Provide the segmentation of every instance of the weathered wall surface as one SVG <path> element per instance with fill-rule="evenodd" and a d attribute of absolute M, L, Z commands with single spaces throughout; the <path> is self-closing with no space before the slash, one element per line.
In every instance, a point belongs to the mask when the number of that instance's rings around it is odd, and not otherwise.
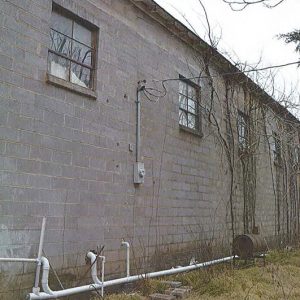
<path fill-rule="evenodd" d="M 138 257 L 152 257 L 154 252 L 175 251 L 190 246 L 190 242 L 198 240 L 208 247 L 211 239 L 227 246 L 231 237 L 228 204 L 228 184 L 226 163 L 222 150 L 211 133 L 211 127 L 203 121 L 203 137 L 180 131 L 178 124 L 178 81 L 168 83 L 168 95 L 156 103 L 142 99 L 142 155 L 146 168 L 146 182 L 140 186 L 133 185 L 133 165 L 136 154 L 129 150 L 129 144 L 135 145 L 135 102 L 137 82 L 146 78 L 151 87 L 151 79 L 178 78 L 179 74 L 189 77 L 191 73 L 198 74 L 200 66 L 195 61 L 196 54 L 186 45 L 127 1 L 92 0 L 88 1 L 64 0 L 54 1 L 62 6 L 99 27 L 97 86 L 98 98 L 94 100 L 67 90 L 46 83 L 47 58 L 49 42 L 49 22 L 52 4 L 51 0 L 14 0 L 6 1 L 0 0 L 0 182 L 0 256 L 32 257 L 36 255 L 42 216 L 48 216 L 44 250 L 54 267 L 58 269 L 69 269 L 84 265 L 85 253 L 101 244 L 105 246 L 105 254 L 107 258 L 107 271 L 113 274 L 125 272 L 124 262 L 125 252 L 120 247 L 122 238 L 133 244 L 132 256 L 137 259 L 133 267 L 141 269 L 143 260 Z M 267 160 L 263 159 L 257 172 L 265 172 L 259 178 L 257 204 L 258 210 L 262 212 L 258 223 L 267 228 L 267 235 L 272 235 L 273 221 L 272 208 L 274 199 L 267 168 Z M 31 275 L 34 266 L 17 266 L 1 264 L 0 271 L 14 270 Z M 242 204 L 237 200 L 243 197 L 236 192 L 238 231 L 243 232 L 241 220 Z M 10 299 L 12 294 L 6 290 L 12 286 L 4 280 L 1 286 L 1 299 Z M 224 83 L 219 79 L 218 86 L 221 99 L 225 97 Z M 204 101 L 210 93 L 205 85 L 201 94 Z M 218 110 L 217 116 L 223 125 L 223 110 Z M 30 286 L 30 277 L 22 288 Z M 193 254 L 187 252 L 186 263 Z"/>

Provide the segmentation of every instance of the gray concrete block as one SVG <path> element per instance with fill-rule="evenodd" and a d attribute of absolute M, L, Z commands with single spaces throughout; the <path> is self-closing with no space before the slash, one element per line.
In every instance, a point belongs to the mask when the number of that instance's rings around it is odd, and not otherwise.
<path fill-rule="evenodd" d="M 29 154 L 30 148 L 28 145 L 26 145 L 19 143 L 7 143 L 6 146 L 5 154 L 8 156 L 12 157 L 25 158 L 29 158 Z"/>
<path fill-rule="evenodd" d="M 12 69 L 13 58 L 12 60 L 12 58 L 8 56 L 9 54 L 8 52 L 7 55 L 1 54 L 0 52 L 0 66 L 6 69 Z"/>
<path fill-rule="evenodd" d="M 54 151 L 53 150 L 52 160 L 53 162 L 62 164 L 63 165 L 68 165 L 72 162 L 71 161 L 72 156 L 70 152 Z"/>
<path fill-rule="evenodd" d="M 171 295 L 162 294 L 158 293 L 154 293 L 154 294 L 149 295 L 150 299 L 153 300 L 175 300 L 176 298 L 175 296 Z"/>
<path fill-rule="evenodd" d="M 178 288 L 182 286 L 182 283 L 178 281 L 162 281 L 162 283 L 166 285 L 171 287 L 172 288 Z"/>
<path fill-rule="evenodd" d="M 175 288 L 174 290 L 170 291 L 170 294 L 176 297 L 176 299 L 183 299 L 187 297 L 190 292 L 190 289 L 184 288 Z"/>

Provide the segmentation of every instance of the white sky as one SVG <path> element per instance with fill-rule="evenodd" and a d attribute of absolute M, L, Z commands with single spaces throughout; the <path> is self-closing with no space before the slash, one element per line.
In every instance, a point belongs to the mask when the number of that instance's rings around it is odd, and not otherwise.
<path fill-rule="evenodd" d="M 238 12 L 231 10 L 228 4 L 226 4 L 221 0 L 201 0 L 206 8 L 213 33 L 217 36 L 222 36 L 218 48 L 221 53 L 228 52 L 232 58 L 236 61 L 246 62 L 250 64 L 255 64 L 261 56 L 262 60 L 261 67 L 282 64 L 299 60 L 299 55 L 294 52 L 295 44 L 288 45 L 276 37 L 279 33 L 285 33 L 300 28 L 299 16 L 300 8 L 300 0 L 286 0 L 280 5 L 273 9 L 269 9 L 259 4 L 248 6 L 245 10 Z M 183 14 L 197 31 L 201 38 L 207 39 L 207 25 L 203 11 L 198 0 L 154 0 L 160 5 L 185 24 L 186 22 L 182 16 Z M 298 84 L 300 68 L 295 65 L 279 69 L 278 71 L 277 84 L 278 89 L 283 90 L 284 85 L 289 88 Z M 300 93 L 300 88 L 297 86 L 297 92 Z"/>

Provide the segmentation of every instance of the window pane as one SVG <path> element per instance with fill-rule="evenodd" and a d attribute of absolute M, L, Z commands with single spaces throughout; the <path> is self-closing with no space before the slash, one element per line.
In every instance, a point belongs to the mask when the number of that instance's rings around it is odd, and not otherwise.
<path fill-rule="evenodd" d="M 187 95 L 187 84 L 185 82 L 181 81 L 179 81 L 179 93 L 184 94 L 182 95 Z"/>
<path fill-rule="evenodd" d="M 180 94 L 179 95 L 179 104 L 180 108 L 182 108 L 186 110 L 187 110 L 187 100 L 186 96 L 184 96 Z"/>
<path fill-rule="evenodd" d="M 184 111 L 180 110 L 179 111 L 179 124 L 184 125 L 182 126 L 187 126 L 187 115 Z"/>
<path fill-rule="evenodd" d="M 70 37 L 72 37 L 72 20 L 61 15 L 54 11 L 52 11 L 51 20 L 51 28 L 52 28 Z"/>
<path fill-rule="evenodd" d="M 197 96 L 196 95 L 196 89 L 193 87 L 189 85 L 188 88 L 188 97 L 194 100 L 196 100 Z"/>
<path fill-rule="evenodd" d="M 196 114 L 196 102 L 194 101 L 189 99 L 188 102 L 188 111 L 194 114 Z"/>
<path fill-rule="evenodd" d="M 81 86 L 86 87 L 86 88 L 91 87 L 91 73 L 90 69 L 86 68 L 74 63 L 72 63 L 71 66 L 71 82 L 72 82 Z"/>
<path fill-rule="evenodd" d="M 91 31 L 86 28 L 75 22 L 74 23 L 74 29 L 73 38 L 84 44 L 88 46 L 91 46 L 92 35 Z"/>
<path fill-rule="evenodd" d="M 194 129 L 196 129 L 196 117 L 194 115 L 188 114 L 188 127 Z"/>
<path fill-rule="evenodd" d="M 71 49 L 71 40 L 67 37 L 53 30 L 51 30 L 50 34 L 51 42 L 50 49 L 56 52 L 58 52 L 70 57 Z"/>
<path fill-rule="evenodd" d="M 83 64 L 85 64 L 91 66 L 92 64 L 92 58 L 91 60 L 92 55 L 92 51 L 90 48 L 86 47 L 83 45 L 74 41 L 73 43 L 72 52 L 72 58 L 77 61 Z"/>
<path fill-rule="evenodd" d="M 61 57 L 52 53 L 49 53 L 48 58 L 48 71 L 50 74 L 62 79 L 67 80 L 69 80 L 69 62 L 68 60 Z"/>

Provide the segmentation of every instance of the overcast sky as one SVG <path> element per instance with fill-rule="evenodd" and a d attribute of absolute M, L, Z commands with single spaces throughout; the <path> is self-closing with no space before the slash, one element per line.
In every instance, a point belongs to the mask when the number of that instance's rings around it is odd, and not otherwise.
<path fill-rule="evenodd" d="M 288 45 L 276 37 L 279 33 L 285 33 L 300 28 L 299 16 L 300 8 L 300 0 L 285 0 L 282 4 L 275 8 L 269 9 L 260 4 L 249 6 L 243 11 L 237 12 L 230 9 L 229 5 L 220 0 L 201 0 L 205 6 L 214 35 L 222 37 L 218 47 L 222 53 L 227 52 L 234 58 L 243 62 L 254 64 L 262 57 L 262 62 L 261 66 L 266 66 L 282 64 L 299 60 L 299 56 L 294 51 L 295 45 Z M 198 0 L 154 0 L 160 5 L 185 24 L 182 13 L 196 29 L 199 35 L 206 40 L 207 24 L 205 19 L 203 10 L 199 4 Z M 297 85 L 297 92 L 300 93 L 300 89 L 298 84 L 300 68 L 294 66 L 282 68 L 278 71 L 277 85 L 278 89 L 283 89 L 284 81 L 286 86 Z"/>

